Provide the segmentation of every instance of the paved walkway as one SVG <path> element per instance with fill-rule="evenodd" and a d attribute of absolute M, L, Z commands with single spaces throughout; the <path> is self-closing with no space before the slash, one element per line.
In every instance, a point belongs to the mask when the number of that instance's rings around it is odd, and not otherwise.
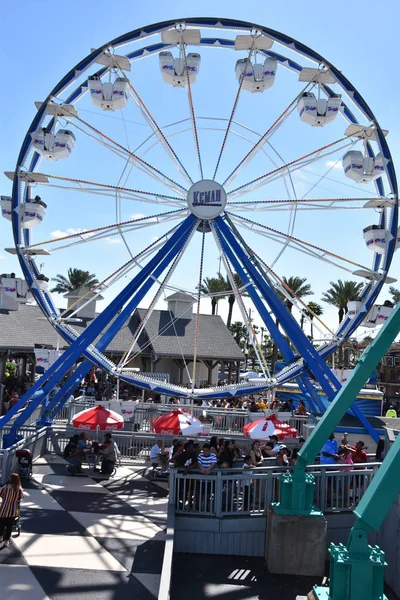
<path fill-rule="evenodd" d="M 153 600 L 157 597 L 164 549 L 167 503 L 167 491 L 144 478 L 142 467 L 120 467 L 115 477 L 109 480 L 67 475 L 63 458 L 47 455 L 34 464 L 34 476 L 29 482 L 24 482 L 24 499 L 21 508 L 21 536 L 12 540 L 9 548 L 0 551 L 0 578 L 3 597 L 9 600 L 127 600 Z"/>

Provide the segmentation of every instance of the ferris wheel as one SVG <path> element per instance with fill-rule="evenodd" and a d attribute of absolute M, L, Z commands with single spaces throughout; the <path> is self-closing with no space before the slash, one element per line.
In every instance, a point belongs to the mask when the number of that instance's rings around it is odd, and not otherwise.
<path fill-rule="evenodd" d="M 44 314 L 70 345 L 46 380 L 36 386 L 45 390 L 54 377 L 63 377 L 83 353 L 85 360 L 76 370 L 70 384 L 81 379 L 93 364 L 136 386 L 176 396 L 229 397 L 276 386 L 295 378 L 308 390 L 310 371 L 319 384 L 335 391 L 335 384 L 329 378 L 324 360 L 363 323 L 383 323 L 391 309 L 376 303 L 383 284 L 395 281 L 387 276 L 399 240 L 396 175 L 385 135 L 364 99 L 340 71 L 313 50 L 286 35 L 252 23 L 216 18 L 192 18 L 153 24 L 125 34 L 94 50 L 61 79 L 43 102 L 37 102 L 38 110 L 23 142 L 15 170 L 7 174 L 13 181 L 12 198 L 2 198 L 2 214 L 11 220 L 17 256 L 27 282 Z M 205 274 L 214 274 L 219 256 L 264 373 L 263 381 L 200 389 L 196 382 L 196 364 L 200 314 L 209 300 L 199 291 Z M 138 340 L 154 310 L 168 293 L 189 293 L 197 302 L 190 389 L 127 369 L 138 348 Z M 321 279 L 356 278 L 364 287 L 337 330 L 330 328 L 289 290 L 282 276 L 289 271 Z M 63 316 L 58 309 L 36 261 L 38 255 L 55 274 L 60 260 L 84 268 L 89 261 L 101 282 Z M 288 364 L 276 377 L 269 372 L 242 297 L 248 295 Z M 121 360 L 115 363 L 104 355 L 113 338 L 143 300 L 148 307 Z M 113 300 L 80 334 L 71 323 L 71 317 L 79 318 L 91 302 L 105 293 Z M 327 342 L 315 348 L 284 304 L 286 298 L 305 319 L 310 318 Z M 173 314 L 169 327 L 185 315 Z"/>

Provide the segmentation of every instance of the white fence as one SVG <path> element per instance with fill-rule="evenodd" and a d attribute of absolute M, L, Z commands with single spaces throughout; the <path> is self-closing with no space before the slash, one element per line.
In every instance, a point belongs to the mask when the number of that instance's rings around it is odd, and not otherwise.
<path fill-rule="evenodd" d="M 0 484 L 4 484 L 9 478 L 12 472 L 16 470 L 17 466 L 16 451 L 20 449 L 28 449 L 32 454 L 34 460 L 43 455 L 46 451 L 47 439 L 49 433 L 47 427 L 31 432 L 31 433 L 14 445 L 6 449 L 0 449 Z"/>
<path fill-rule="evenodd" d="M 177 514 L 223 517 L 256 514 L 264 514 L 271 503 L 278 500 L 281 475 L 286 469 L 271 466 L 247 470 L 229 469 L 223 470 L 217 469 L 207 477 L 194 471 L 187 474 L 172 468 L 170 476 L 170 502 L 174 504 Z M 355 507 L 365 492 L 380 463 L 370 463 L 363 465 L 357 465 L 357 469 L 349 471 L 347 465 L 338 465 L 333 468 L 319 465 L 310 465 L 306 470 L 314 475 L 316 482 L 314 504 L 325 513 L 349 511 Z"/>

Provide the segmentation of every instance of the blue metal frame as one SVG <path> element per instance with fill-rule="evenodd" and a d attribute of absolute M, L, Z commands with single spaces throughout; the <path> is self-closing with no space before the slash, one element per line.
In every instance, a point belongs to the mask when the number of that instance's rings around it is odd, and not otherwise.
<path fill-rule="evenodd" d="M 297 358 L 292 350 L 260 298 L 253 284 L 237 258 L 229 246 L 219 227 L 219 221 L 214 224 L 215 231 L 224 253 L 246 287 L 247 292 L 251 298 L 272 337 L 276 343 L 286 362 L 290 363 Z M 298 384 L 309 397 L 310 407 L 314 412 L 324 412 L 323 406 L 314 387 L 305 374 L 297 378 Z"/>
<path fill-rule="evenodd" d="M 240 277 L 245 276 L 244 284 L 248 283 L 249 279 L 233 255 L 233 251 L 246 269 L 252 280 L 257 286 L 260 293 L 265 300 L 301 356 L 327 396 L 328 400 L 332 401 L 341 387 L 340 383 L 301 329 L 297 322 L 275 293 L 269 281 L 260 264 L 248 248 L 244 240 L 237 231 L 233 232 L 222 217 L 217 217 L 214 222 L 215 227 L 222 245 L 222 236 L 225 240 L 224 249 L 236 270 L 239 266 L 238 273 Z M 367 419 L 354 403 L 352 410 L 374 440 L 378 441 L 379 437 Z M 262 302 L 259 301 L 257 307 L 267 327 L 269 326 L 264 318 L 265 314 L 270 322 L 274 323 Z M 279 333 L 279 339 L 274 338 L 276 331 L 271 333 L 279 347 L 278 339 L 282 345 L 282 337 Z M 291 362 L 297 357 L 292 353 Z M 287 360 L 281 348 L 280 349 L 286 361 Z M 229 244 L 232 252 L 228 249 L 227 244 Z M 242 245 L 238 244 L 237 237 Z M 254 300 L 249 290 L 250 297 Z M 229 222 L 229 217 L 225 217 Z"/>
<path fill-rule="evenodd" d="M 96 339 L 120 310 L 121 312 L 103 335 L 98 345 L 105 349 L 110 342 L 155 282 L 157 278 L 181 251 L 190 233 L 197 224 L 197 220 L 193 215 L 189 215 L 167 242 L 149 262 L 111 303 L 106 308 L 93 323 L 91 323 L 79 337 L 32 387 L 0 420 L 0 430 L 9 422 L 16 413 L 21 408 L 30 400 L 31 401 L 14 423 L 9 435 L 3 438 L 9 446 L 16 441 L 18 428 L 26 421 L 43 399 L 64 376 L 84 352 L 87 347 Z M 128 301 L 134 292 L 133 298 Z M 122 307 L 128 302 L 125 308 Z M 140 287 L 139 291 L 135 291 Z"/>

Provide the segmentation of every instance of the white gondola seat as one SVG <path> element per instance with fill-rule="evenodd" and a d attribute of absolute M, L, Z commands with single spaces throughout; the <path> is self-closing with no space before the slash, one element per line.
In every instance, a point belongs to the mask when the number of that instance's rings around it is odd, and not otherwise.
<path fill-rule="evenodd" d="M 48 292 L 49 287 L 48 282 L 49 282 L 49 278 L 42 274 L 38 274 L 36 278 L 36 283 L 39 289 L 43 291 L 44 292 Z"/>
<path fill-rule="evenodd" d="M 197 53 L 189 53 L 186 57 L 186 65 L 188 77 L 185 72 L 185 62 L 183 57 L 174 58 L 171 52 L 166 51 L 159 54 L 159 65 L 162 75 L 164 81 L 176 87 L 185 87 L 187 84 L 187 77 L 192 85 L 195 81 L 200 69 L 201 56 Z"/>
<path fill-rule="evenodd" d="M 362 323 L 361 322 L 361 326 L 372 328 L 379 326 L 384 324 L 391 314 L 393 310 L 393 305 L 389 301 L 385 301 L 384 305 L 373 305 L 373 306 Z"/>
<path fill-rule="evenodd" d="M 384 254 L 386 250 L 386 245 L 388 232 L 384 229 L 377 225 L 372 225 L 363 229 L 363 234 L 367 247 L 371 250 L 380 254 Z"/>
<path fill-rule="evenodd" d="M 117 77 L 114 82 L 102 82 L 100 78 L 96 76 L 93 76 L 88 78 L 88 87 L 93 104 L 103 110 L 107 110 L 114 111 L 125 107 L 129 94 L 129 83 L 123 78 Z"/>
<path fill-rule="evenodd" d="M 262 92 L 272 86 L 274 82 L 277 68 L 277 60 L 270 58 L 266 58 L 265 62 L 254 64 L 246 59 L 239 59 L 236 63 L 235 69 L 237 80 L 240 82 L 243 77 L 242 88 L 253 93 L 256 92 Z"/>
<path fill-rule="evenodd" d="M 297 108 L 301 120 L 309 125 L 321 127 L 333 121 L 336 117 L 339 111 L 341 104 L 341 95 L 335 95 L 327 99 L 326 98 L 318 99 L 316 97 L 313 93 L 305 93 L 298 99 Z"/>
<path fill-rule="evenodd" d="M 384 174 L 384 160 L 382 154 L 378 153 L 375 158 L 369 157 L 365 157 L 361 151 L 352 150 L 346 153 L 342 159 L 345 175 L 358 183 L 368 183 L 380 177 Z"/>
<path fill-rule="evenodd" d="M 55 134 L 49 131 L 45 128 L 38 130 L 32 135 L 33 141 L 33 146 L 37 152 L 41 154 L 45 158 L 55 160 L 69 157 L 74 147 L 75 141 L 75 136 L 72 131 L 64 129 L 59 129 Z"/>
<path fill-rule="evenodd" d="M 364 303 L 360 301 L 350 301 L 347 303 L 347 307 L 348 311 L 347 316 L 350 318 L 354 318 L 358 315 L 362 308 Z"/>
<path fill-rule="evenodd" d="M 21 210 L 22 211 L 21 218 L 21 226 L 24 228 L 30 228 L 41 224 L 46 213 L 46 204 L 37 196 L 35 199 L 22 205 Z M 1 212 L 2 216 L 8 220 L 12 221 L 12 208 L 11 197 L 1 196 L 0 201 Z"/>

